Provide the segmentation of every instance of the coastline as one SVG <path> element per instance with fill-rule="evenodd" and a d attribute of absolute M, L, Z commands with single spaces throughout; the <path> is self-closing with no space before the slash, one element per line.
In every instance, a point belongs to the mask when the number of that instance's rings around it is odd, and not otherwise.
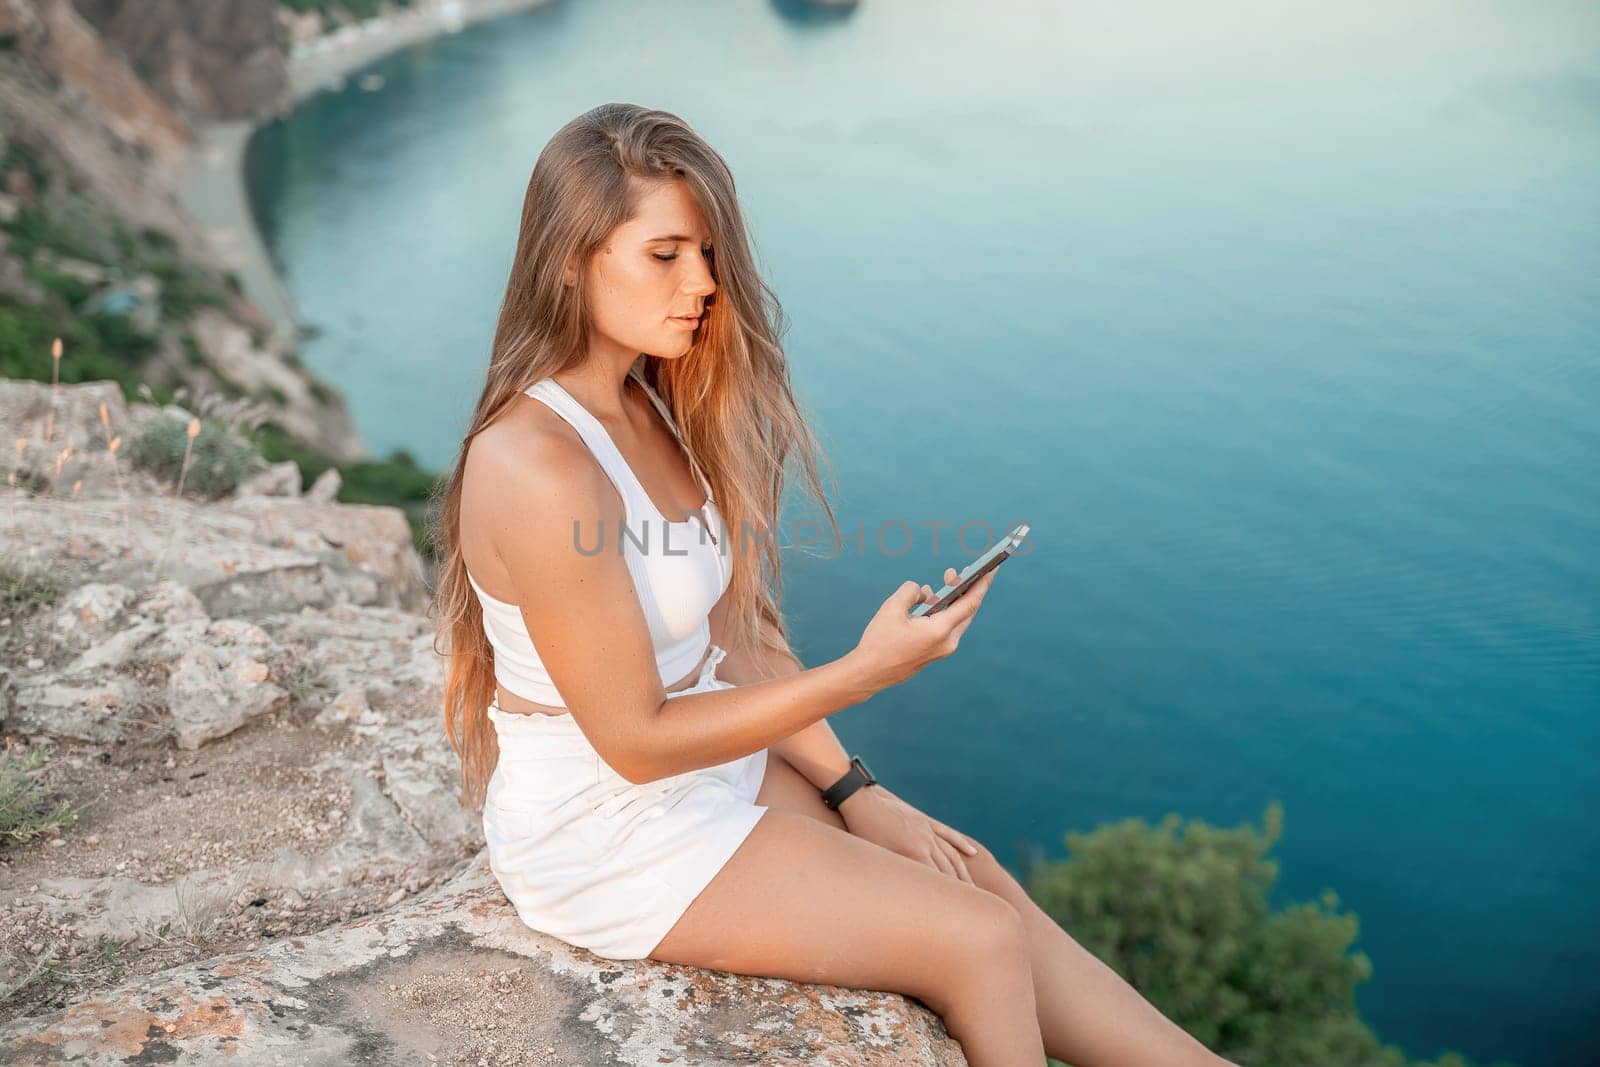
<path fill-rule="evenodd" d="M 443 3 L 409 8 L 347 27 L 292 47 L 287 63 L 289 90 L 277 111 L 255 117 L 211 122 L 199 128 L 187 161 L 178 173 L 174 191 L 181 206 L 203 228 L 218 259 L 237 273 L 245 295 L 260 308 L 270 322 L 274 346 L 282 353 L 298 349 L 300 323 L 291 295 L 273 263 L 250 210 L 243 173 L 244 151 L 257 126 L 286 114 L 326 88 L 341 88 L 346 78 L 371 63 L 401 49 L 478 22 L 534 8 L 548 0 L 449 0 Z"/>

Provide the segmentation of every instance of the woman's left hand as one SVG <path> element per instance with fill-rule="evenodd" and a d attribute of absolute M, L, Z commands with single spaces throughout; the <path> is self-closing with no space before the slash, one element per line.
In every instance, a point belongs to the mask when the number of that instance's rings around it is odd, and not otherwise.
<path fill-rule="evenodd" d="M 859 789 L 839 806 L 838 811 L 845 821 L 849 832 L 964 881 L 974 884 L 962 855 L 977 855 L 977 847 L 966 835 L 924 814 L 879 784 L 872 784 Z"/>

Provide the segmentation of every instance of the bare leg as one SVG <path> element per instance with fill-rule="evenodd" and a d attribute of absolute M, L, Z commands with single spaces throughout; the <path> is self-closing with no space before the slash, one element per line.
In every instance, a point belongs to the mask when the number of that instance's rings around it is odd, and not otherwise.
<path fill-rule="evenodd" d="M 978 855 L 962 857 L 976 884 L 1010 902 L 1024 923 L 1040 1031 L 1048 1055 L 1078 1067 L 1123 1067 L 1136 1064 L 1213 1067 L 1229 1064 L 1163 1015 L 1119 975 L 1073 939 L 1031 899 L 1012 875 L 984 848 Z M 821 803 L 819 791 L 781 756 L 768 750 L 768 772 L 758 801 L 772 807 L 801 814 L 843 829 L 844 819 Z M 941 874 L 949 882 L 968 884 Z"/>
<path fill-rule="evenodd" d="M 1022 920 L 1005 899 L 806 816 L 772 807 L 650 955 L 659 960 L 724 971 L 910 994 L 938 1013 L 973 1067 L 1016 1067 L 1045 1064 Z"/>

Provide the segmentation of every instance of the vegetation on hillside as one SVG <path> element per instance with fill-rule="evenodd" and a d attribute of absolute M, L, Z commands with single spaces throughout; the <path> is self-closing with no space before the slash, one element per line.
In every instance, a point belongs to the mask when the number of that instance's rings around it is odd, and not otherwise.
<path fill-rule="evenodd" d="M 181 403 L 188 392 L 215 393 L 228 402 L 251 400 L 270 410 L 286 399 L 274 389 L 248 390 L 208 363 L 187 322 L 202 307 L 229 309 L 238 297 L 239 280 L 230 273 L 219 278 L 182 259 L 175 239 L 156 229 L 131 230 L 32 145 L 0 134 L 0 184 L 13 176 L 33 194 L 19 199 L 14 217 L 0 221 L 0 250 L 24 264 L 25 278 L 39 287 L 42 297 L 37 303 L 17 293 L 0 292 L 0 377 L 49 381 L 57 371 L 63 384 L 107 379 L 118 383 L 127 399 L 164 404 Z M 436 474 L 419 468 L 410 454 L 398 450 L 385 459 L 344 464 L 290 435 L 269 416 L 246 427 L 214 427 L 206 420 L 194 445 L 185 491 L 205 496 L 220 496 L 264 461 L 296 460 L 302 470 L 302 489 L 329 467 L 337 466 L 341 476 L 340 501 L 397 506 L 406 512 L 418 550 L 428 553 L 424 512 Z M 184 423 L 173 419 L 173 425 L 155 424 L 129 448 L 133 461 L 175 481 L 185 444 Z M 206 386 L 191 390 L 184 376 L 154 359 L 165 331 L 176 337 L 187 362 Z M 155 297 L 146 300 L 129 291 L 128 283 L 140 277 L 155 280 Z M 53 368 L 52 343 L 58 337 L 67 356 Z M 311 377 L 312 392 L 327 396 L 329 388 Z"/>
<path fill-rule="evenodd" d="M 317 12 L 326 16 L 343 13 L 356 20 L 363 20 L 382 13 L 386 7 L 412 7 L 411 0 L 278 0 L 282 5 L 298 12 Z"/>
<path fill-rule="evenodd" d="M 1470 1067 L 1466 1058 L 1452 1052 L 1426 1064 L 1413 1064 L 1397 1046 L 1383 1044 L 1358 1016 L 1354 990 L 1373 975 L 1373 963 L 1363 952 L 1351 951 L 1359 926 L 1355 913 L 1340 910 L 1337 894 L 1326 889 L 1319 900 L 1272 911 L 1267 903 L 1279 868 L 1266 854 L 1282 835 L 1283 809 L 1276 801 L 1266 809 L 1263 828 L 1222 829 L 1170 813 L 1156 826 L 1134 818 L 1064 837 L 1070 857 L 1063 861 L 1031 860 L 1023 882 L 1030 896 L 1083 946 L 1114 969 L 1166 1015 L 1215 1052 L 1246 1067 L 1293 1064 L 1321 1067 Z"/>

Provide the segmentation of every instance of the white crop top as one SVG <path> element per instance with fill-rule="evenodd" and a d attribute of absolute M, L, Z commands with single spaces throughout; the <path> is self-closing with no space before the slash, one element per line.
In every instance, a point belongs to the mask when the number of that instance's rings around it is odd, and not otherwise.
<path fill-rule="evenodd" d="M 664 402 L 635 371 L 630 375 L 640 384 L 685 452 L 707 498 L 697 513 L 682 522 L 668 521 L 651 501 L 602 424 L 551 377 L 525 388 L 526 394 L 542 401 L 575 428 L 617 489 L 624 503 L 626 530 L 605 529 L 603 539 L 596 523 L 580 527 L 583 550 L 621 551 L 632 576 L 648 626 L 663 686 L 671 685 L 698 665 L 710 643 L 709 614 L 732 580 L 731 561 L 725 559 L 728 533 L 708 483 L 689 451 Z M 567 707 L 539 659 L 517 605 L 493 598 L 468 573 L 468 578 L 481 604 L 483 625 L 493 651 L 496 682 L 507 691 L 545 705 Z"/>

